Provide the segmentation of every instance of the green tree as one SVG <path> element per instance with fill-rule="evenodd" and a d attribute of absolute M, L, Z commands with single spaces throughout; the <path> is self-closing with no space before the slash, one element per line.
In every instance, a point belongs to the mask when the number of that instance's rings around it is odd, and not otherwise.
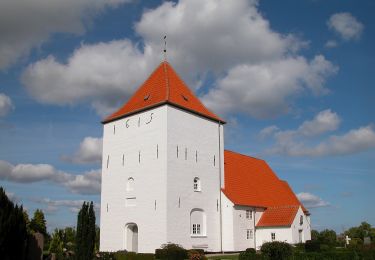
<path fill-rule="evenodd" d="M 63 242 L 61 238 L 62 234 L 61 230 L 55 229 L 54 233 L 52 235 L 50 244 L 49 248 L 49 252 L 55 254 L 57 260 L 63 259 Z"/>
<path fill-rule="evenodd" d="M 318 240 L 319 238 L 319 231 L 316 230 L 312 230 L 311 233 L 311 240 Z"/>
<path fill-rule="evenodd" d="M 24 216 L 24 211 L 22 206 L 14 205 L 14 203 L 8 199 L 4 189 L 0 186 L 0 253 L 1 259 L 7 260 L 10 259 L 24 259 L 26 254 L 27 240 L 27 235 L 26 224 Z"/>
<path fill-rule="evenodd" d="M 369 236 L 373 242 L 374 240 L 375 242 L 375 228 L 371 228 L 373 227 L 368 223 L 366 222 L 362 222 L 360 226 L 351 228 L 345 232 L 345 235 L 347 235 L 353 239 L 353 238 L 360 239 L 362 242 L 364 238 L 365 237 Z"/>
<path fill-rule="evenodd" d="M 44 214 L 42 210 L 38 209 L 34 212 L 34 215 L 30 222 L 30 229 L 34 232 L 38 232 L 43 234 L 44 235 L 48 234 L 47 233 L 46 226 L 46 222 Z"/>
<path fill-rule="evenodd" d="M 89 203 L 84 202 L 81 209 L 78 214 L 77 221 L 76 244 L 76 249 L 75 253 L 76 259 L 92 259 L 94 251 L 95 243 L 95 214 L 94 209 L 93 202 Z"/>
<path fill-rule="evenodd" d="M 319 233 L 319 235 L 318 239 L 321 244 L 324 244 L 330 246 L 335 246 L 337 242 L 337 236 L 335 231 L 334 230 L 330 230 L 326 229 Z"/>

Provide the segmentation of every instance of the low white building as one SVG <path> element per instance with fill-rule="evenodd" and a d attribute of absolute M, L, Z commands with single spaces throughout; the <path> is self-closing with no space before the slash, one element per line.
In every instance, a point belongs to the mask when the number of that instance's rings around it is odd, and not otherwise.
<path fill-rule="evenodd" d="M 100 251 L 124 250 L 139 252 L 153 252 L 163 244 L 170 242 L 179 244 L 186 248 L 198 248 L 213 252 L 228 251 L 239 251 L 248 248 L 258 248 L 266 241 L 276 240 L 291 243 L 303 242 L 310 239 L 310 222 L 309 215 L 286 182 L 279 180 L 266 163 L 262 160 L 224 150 L 224 121 L 206 108 L 190 90 L 167 62 L 163 62 L 140 87 L 124 106 L 104 120 L 102 173 L 100 239 Z"/>

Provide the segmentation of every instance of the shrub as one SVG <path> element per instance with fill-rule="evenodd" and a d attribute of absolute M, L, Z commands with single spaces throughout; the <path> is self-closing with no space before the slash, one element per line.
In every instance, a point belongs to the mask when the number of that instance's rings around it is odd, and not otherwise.
<path fill-rule="evenodd" d="M 155 257 L 156 259 L 167 260 L 183 260 L 188 258 L 188 251 L 179 245 L 171 243 L 167 243 L 169 244 L 164 244 L 161 249 L 156 249 L 155 252 Z"/>
<path fill-rule="evenodd" d="M 316 252 L 320 251 L 320 242 L 316 240 L 308 240 L 307 242 L 306 240 L 305 247 L 305 251 L 308 252 Z"/>
<path fill-rule="evenodd" d="M 274 242 L 268 242 L 263 244 L 261 248 L 261 251 L 263 255 L 266 259 L 279 260 L 287 259 L 291 257 L 292 255 L 292 246 L 287 243 L 276 241 Z"/>
<path fill-rule="evenodd" d="M 245 252 L 249 254 L 254 254 L 255 255 L 256 254 L 256 250 L 253 248 L 247 248 Z"/>
<path fill-rule="evenodd" d="M 192 250 L 188 250 L 188 259 L 191 260 L 205 260 L 207 259 L 204 254 L 204 250 L 202 249 L 190 249 Z"/>

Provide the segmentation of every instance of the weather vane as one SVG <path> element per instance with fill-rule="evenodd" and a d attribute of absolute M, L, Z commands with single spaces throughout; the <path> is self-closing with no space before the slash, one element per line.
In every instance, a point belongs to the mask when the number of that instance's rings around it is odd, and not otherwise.
<path fill-rule="evenodd" d="M 164 39 L 164 61 L 167 61 L 167 37 L 165 34 Z"/>

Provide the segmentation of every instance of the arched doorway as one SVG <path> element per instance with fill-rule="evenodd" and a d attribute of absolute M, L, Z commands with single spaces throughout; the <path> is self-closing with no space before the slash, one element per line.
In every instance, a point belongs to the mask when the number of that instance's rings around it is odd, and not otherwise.
<path fill-rule="evenodd" d="M 130 223 L 125 226 L 125 242 L 126 250 L 129 251 L 134 252 L 138 252 L 138 226 L 134 223 Z"/>

